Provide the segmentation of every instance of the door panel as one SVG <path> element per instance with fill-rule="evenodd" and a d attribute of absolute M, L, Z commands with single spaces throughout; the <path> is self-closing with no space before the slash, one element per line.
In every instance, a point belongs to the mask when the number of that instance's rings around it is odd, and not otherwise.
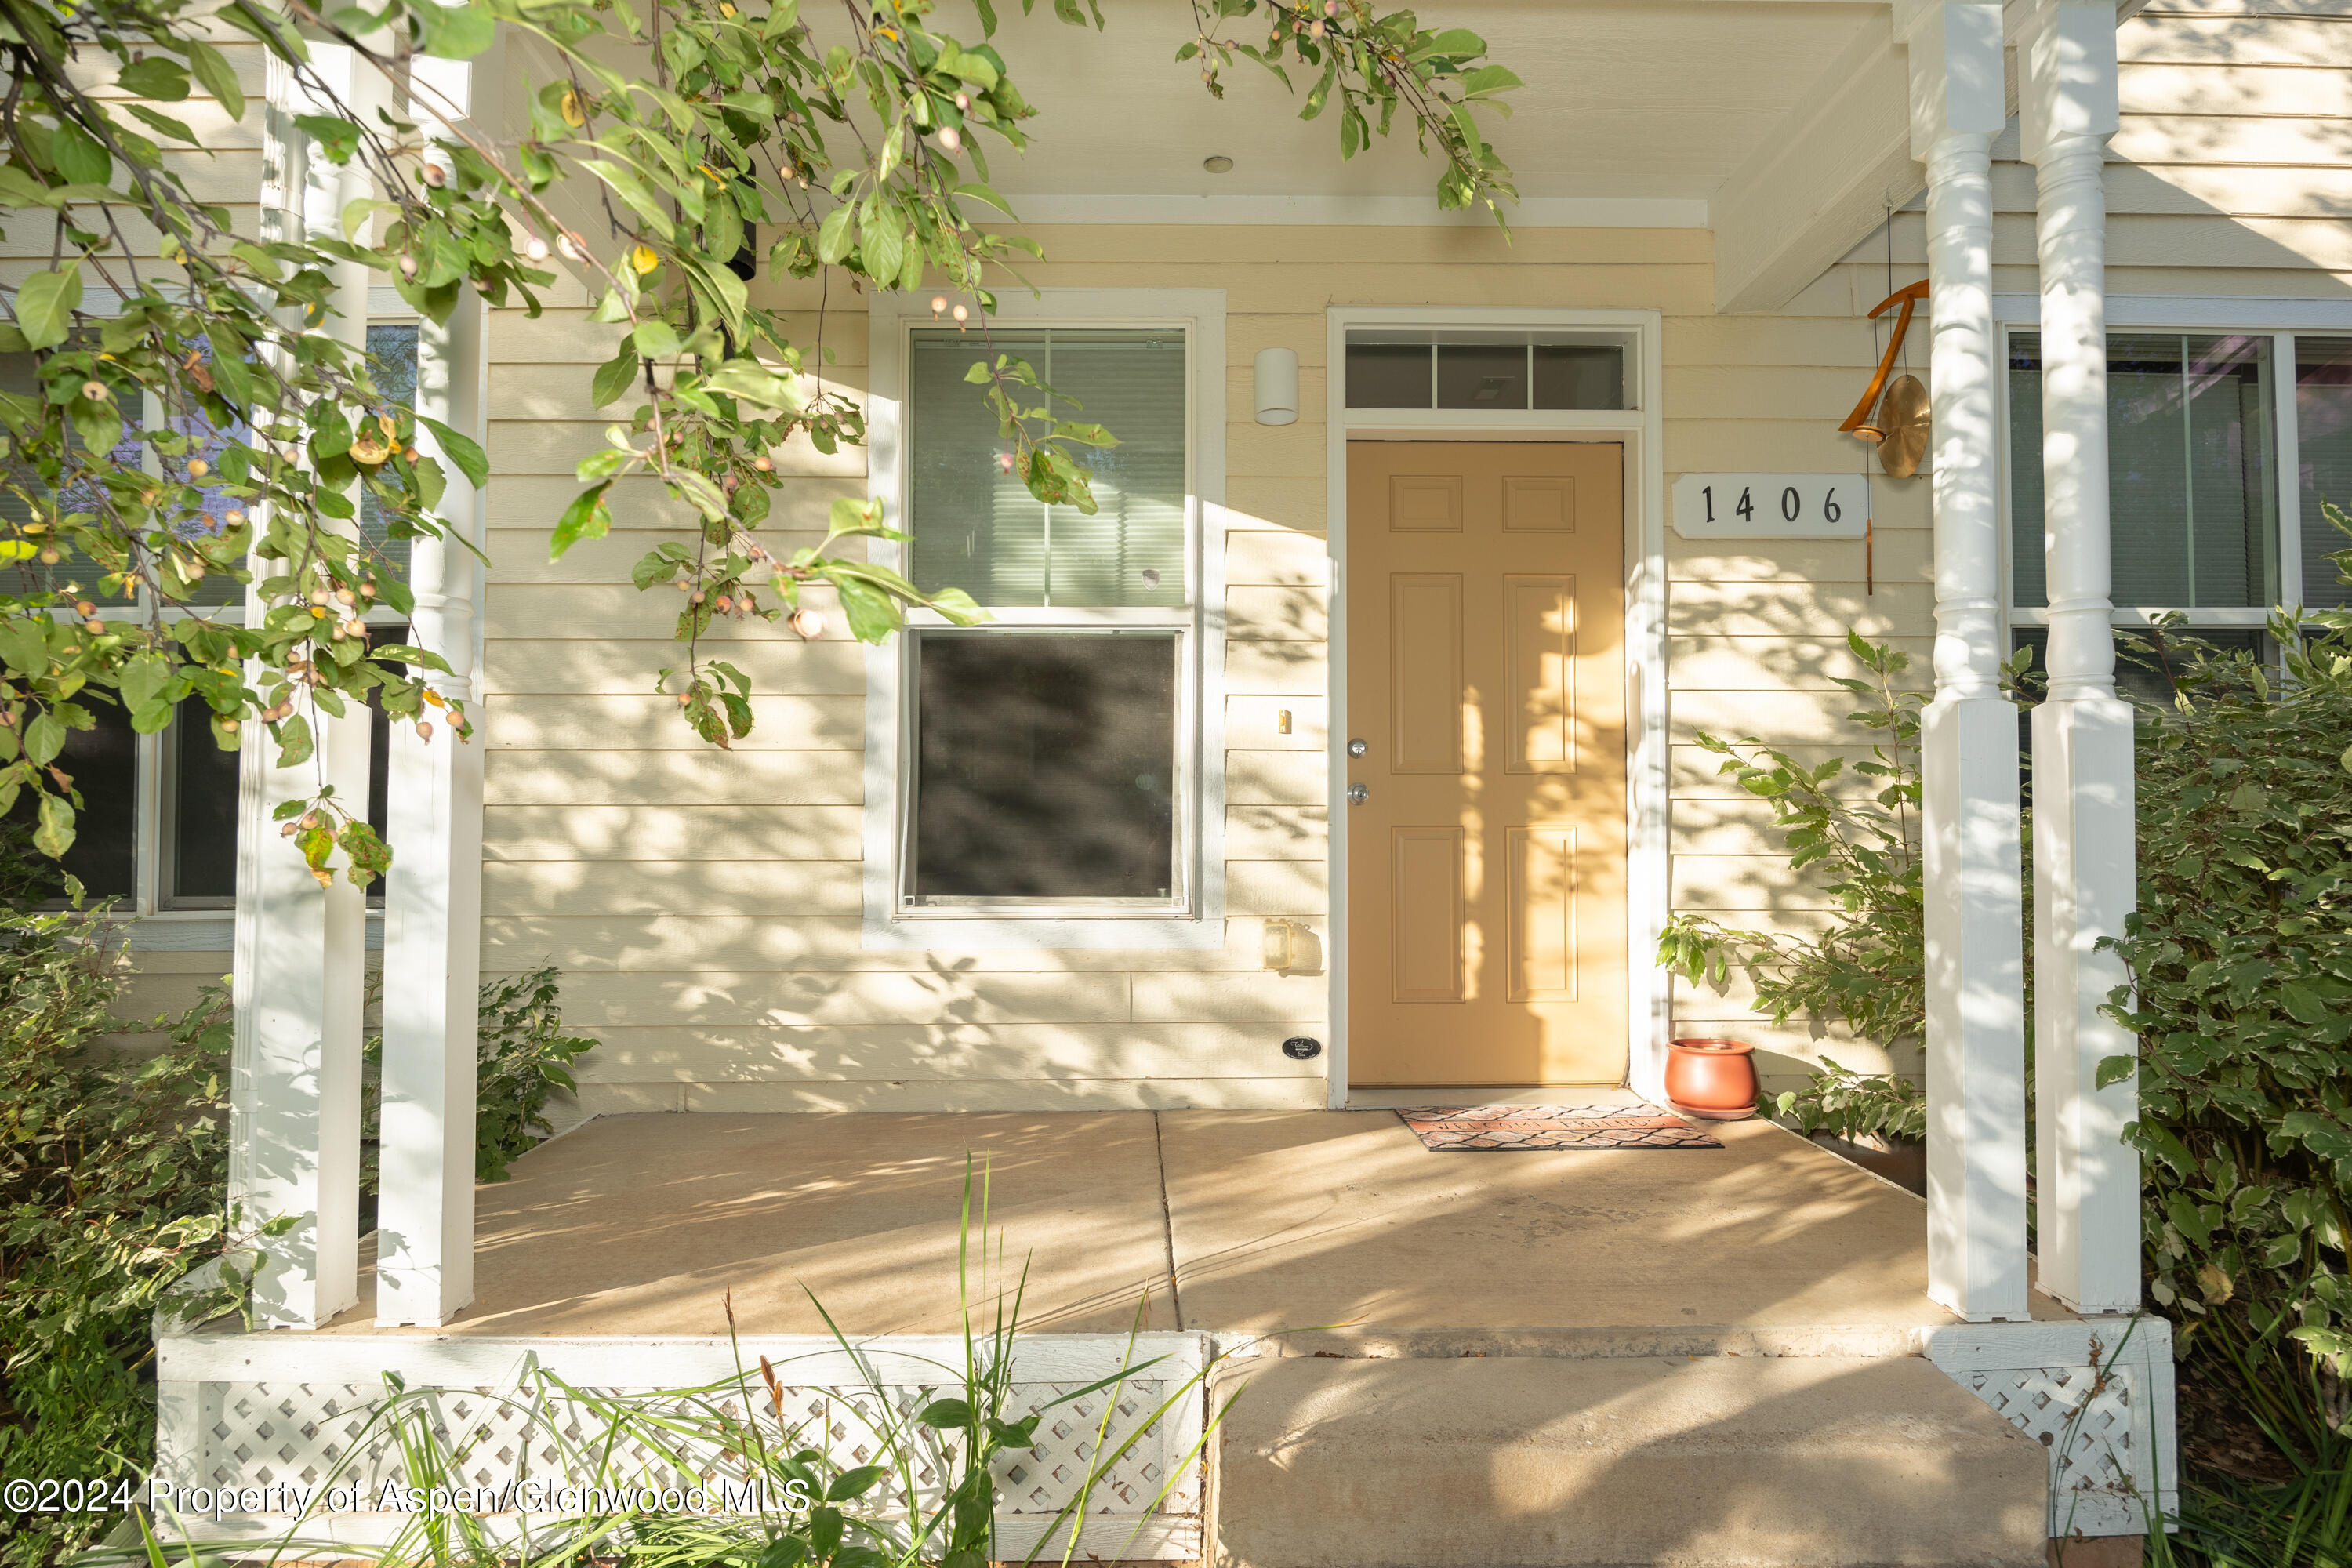
<path fill-rule="evenodd" d="M 1349 807 L 1349 1079 L 1356 1084 L 1559 1084 L 1622 1082 L 1626 1058 L 1626 997 L 1622 448 L 1612 443 L 1359 443 L 1349 447 L 1348 729 L 1369 753 L 1349 762 L 1349 782 L 1368 787 L 1367 801 Z"/>

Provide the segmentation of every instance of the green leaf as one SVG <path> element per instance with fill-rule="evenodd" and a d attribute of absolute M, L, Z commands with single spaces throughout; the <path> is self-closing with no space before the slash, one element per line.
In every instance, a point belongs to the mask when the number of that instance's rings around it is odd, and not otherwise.
<path fill-rule="evenodd" d="M 424 39 L 424 52 L 429 56 L 455 59 L 469 59 L 485 52 L 495 37 L 495 16 L 488 5 L 478 0 L 461 5 L 441 5 L 436 0 L 410 0 L 409 12 L 416 20 Z"/>
<path fill-rule="evenodd" d="M 40 798 L 37 826 L 34 835 L 34 842 L 37 847 L 53 858 L 61 858 L 75 842 L 75 815 L 70 802 L 59 795 L 44 794 Z"/>
<path fill-rule="evenodd" d="M 53 762 L 62 748 L 66 731 L 65 723 L 52 711 L 44 711 L 25 727 L 23 744 L 26 758 L 37 766 L 46 766 Z"/>
<path fill-rule="evenodd" d="M 827 265 L 837 265 L 847 256 L 852 245 L 851 226 L 855 209 L 850 204 L 845 203 L 825 216 L 820 225 L 817 242 L 818 259 Z"/>
<path fill-rule="evenodd" d="M 826 1490 L 825 1500 L 835 1502 L 854 1500 L 871 1489 L 887 1473 L 883 1466 L 868 1465 L 847 1469 L 835 1478 Z"/>
<path fill-rule="evenodd" d="M 179 101 L 188 98 L 190 89 L 188 70 L 177 61 L 161 55 L 151 55 L 122 68 L 118 79 L 121 89 L 134 97 L 159 101 Z"/>
<path fill-rule="evenodd" d="M 281 768 L 297 766 L 310 759 L 314 752 L 314 742 L 306 716 L 298 712 L 276 724 L 275 730 L 279 747 L 276 765 Z"/>
<path fill-rule="evenodd" d="M 159 112 L 137 102 L 130 102 L 121 107 L 163 135 L 194 146 L 202 145 L 197 133 L 183 121 Z"/>
<path fill-rule="evenodd" d="M 863 642 L 880 644 L 903 624 L 898 605 L 888 595 L 862 578 L 827 574 L 836 586 L 845 618 L 853 636 Z"/>
<path fill-rule="evenodd" d="M 666 321 L 657 318 L 640 322 L 635 329 L 633 335 L 637 353 L 645 358 L 666 359 L 679 353 L 680 340 L 675 329 Z"/>
<path fill-rule="evenodd" d="M 360 142 L 361 129 L 355 122 L 338 117 L 302 112 L 295 117 L 296 125 L 312 139 L 329 162 L 338 166 L 347 163 L 357 150 Z"/>
<path fill-rule="evenodd" d="M 609 405 L 625 395 L 637 379 L 642 361 L 633 342 L 625 338 L 613 359 L 599 366 L 592 381 L 592 396 L 595 406 L 600 408 Z"/>
<path fill-rule="evenodd" d="M 793 380 L 771 372 L 754 361 L 730 361 L 707 374 L 700 384 L 708 390 L 789 413 L 799 413 L 805 404 Z"/>
<path fill-rule="evenodd" d="M 611 478 L 635 460 L 636 453 L 628 448 L 606 447 L 581 459 L 574 468 L 577 482 L 585 483 Z"/>
<path fill-rule="evenodd" d="M 58 124 L 51 135 L 50 154 L 60 176 L 69 184 L 104 185 L 110 180 L 112 162 L 110 153 L 76 122 L 68 120 Z"/>
<path fill-rule="evenodd" d="M 71 330 L 72 315 L 81 303 L 84 288 L 78 264 L 68 264 L 61 271 L 33 272 L 18 287 L 16 301 L 16 322 L 34 349 L 52 348 L 65 342 Z"/>
<path fill-rule="evenodd" d="M 245 110 L 245 97 L 233 68 L 217 48 L 200 41 L 189 41 L 183 46 L 188 57 L 188 64 L 196 79 L 220 105 L 230 121 L 241 121 Z"/>
<path fill-rule="evenodd" d="M 609 531 L 612 520 L 605 498 L 612 481 L 607 479 L 577 496 L 562 515 L 551 539 L 550 561 L 559 560 L 578 540 L 604 537 Z"/>
<path fill-rule="evenodd" d="M 943 1398 L 934 1401 L 923 1408 L 915 1418 L 919 1424 L 940 1429 L 964 1427 L 972 1425 L 972 1408 L 967 1401 L 952 1398 Z"/>
<path fill-rule="evenodd" d="M 444 455 L 453 461 L 472 485 L 478 489 L 487 483 L 489 472 L 487 456 L 479 445 L 439 420 L 418 414 L 416 421 L 430 430 L 436 438 Z"/>

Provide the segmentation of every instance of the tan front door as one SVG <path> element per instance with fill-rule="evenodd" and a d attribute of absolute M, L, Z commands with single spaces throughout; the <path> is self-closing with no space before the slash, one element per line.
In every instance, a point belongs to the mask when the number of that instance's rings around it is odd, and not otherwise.
<path fill-rule="evenodd" d="M 1627 973 L 1622 447 L 1590 443 L 1369 443 L 1349 445 L 1346 737 L 1365 742 L 1347 773 L 1365 798 L 1348 806 L 1349 1077 L 1354 1084 L 1526 1085 L 1621 1082 L 1626 1064 Z"/>

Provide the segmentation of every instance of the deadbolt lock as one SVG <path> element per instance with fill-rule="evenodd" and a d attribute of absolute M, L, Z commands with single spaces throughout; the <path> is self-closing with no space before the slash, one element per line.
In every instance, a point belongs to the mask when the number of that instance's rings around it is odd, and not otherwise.
<path fill-rule="evenodd" d="M 1347 743 L 1347 754 L 1353 758 L 1361 758 L 1367 755 L 1369 748 L 1367 742 L 1361 738 L 1351 738 Z"/>

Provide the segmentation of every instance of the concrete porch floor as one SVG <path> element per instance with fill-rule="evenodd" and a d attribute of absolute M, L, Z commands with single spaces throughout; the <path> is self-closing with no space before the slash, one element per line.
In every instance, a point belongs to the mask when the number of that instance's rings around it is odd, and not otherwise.
<path fill-rule="evenodd" d="M 1764 1121 L 1719 1126 L 1724 1149 L 1433 1153 L 1388 1110 L 1337 1112 L 1152 1111 L 1087 1113 L 631 1115 L 599 1119 L 521 1157 L 509 1181 L 479 1188 L 476 1300 L 447 1328 L 379 1331 L 531 1335 L 724 1333 L 729 1293 L 742 1332 L 824 1333 L 812 1294 L 850 1335 L 953 1331 L 957 1326 L 957 1256 L 967 1156 L 984 1165 L 1007 1277 L 1029 1264 L 1023 1325 L 1039 1331 L 1124 1331 L 1145 1302 L 1144 1326 L 1229 1331 L 1341 1330 L 1357 1341 L 1439 1334 L 1460 1353 L 1544 1353 L 1528 1336 L 1629 1329 L 1724 1334 L 1892 1333 L 1956 1321 L 1927 1299 L 1923 1203 Z M 359 1305 L 331 1325 L 340 1332 L 372 1331 L 373 1271 Z M 1674 1353 L 1656 1340 L 1599 1353 Z M 2071 1315 L 2037 1294 L 2036 1316 Z"/>

